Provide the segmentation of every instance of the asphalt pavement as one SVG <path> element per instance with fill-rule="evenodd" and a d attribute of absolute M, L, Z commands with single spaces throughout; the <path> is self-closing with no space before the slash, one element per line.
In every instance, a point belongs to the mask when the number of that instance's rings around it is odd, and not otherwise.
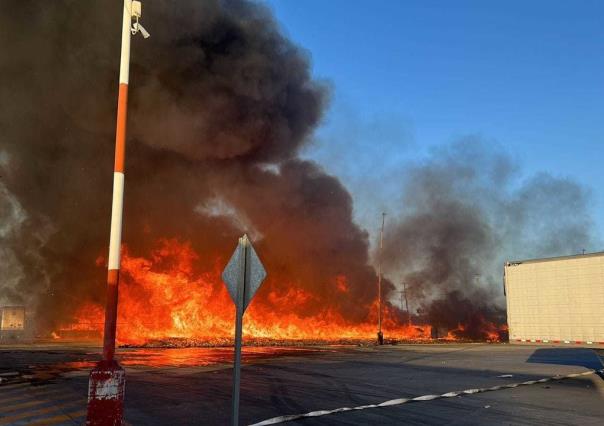
<path fill-rule="evenodd" d="M 602 369 L 602 364 L 597 352 L 588 348 L 494 344 L 419 344 L 375 347 L 267 348 L 245 348 L 241 384 L 241 424 L 252 424 L 272 417 L 380 403 L 397 398 L 412 398 L 458 391 L 495 387 Z M 446 398 L 430 399 L 385 407 L 363 409 L 292 421 L 286 425 L 530 425 L 601 425 L 604 418 L 604 381 L 598 373 L 583 376 L 479 393 L 462 394 Z M 127 423 L 134 425 L 225 425 L 230 423 L 232 348 L 198 349 L 121 349 L 118 354 L 127 373 L 125 410 Z M 88 373 L 100 355 L 100 348 L 72 345 L 36 346 L 0 347 L 0 425 L 13 424 L 69 425 L 82 424 L 85 418 Z"/>

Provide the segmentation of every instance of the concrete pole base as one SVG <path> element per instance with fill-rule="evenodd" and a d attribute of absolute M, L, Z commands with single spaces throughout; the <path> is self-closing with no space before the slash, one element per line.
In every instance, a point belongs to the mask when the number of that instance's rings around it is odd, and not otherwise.
<path fill-rule="evenodd" d="M 383 345 L 384 341 L 383 334 L 381 331 L 377 333 L 377 341 L 378 345 Z"/>
<path fill-rule="evenodd" d="M 87 416 L 86 426 L 121 426 L 124 424 L 123 419 L 123 408 L 125 384 L 125 370 L 115 361 L 110 362 L 102 361 L 91 371 L 89 378 L 89 386 Z"/>

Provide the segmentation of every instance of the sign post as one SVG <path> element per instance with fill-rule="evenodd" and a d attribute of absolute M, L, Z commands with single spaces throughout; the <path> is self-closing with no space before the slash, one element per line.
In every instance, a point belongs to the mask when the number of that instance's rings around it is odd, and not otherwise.
<path fill-rule="evenodd" d="M 232 425 L 237 426 L 239 419 L 240 373 L 241 363 L 242 329 L 244 313 L 255 293 L 258 289 L 266 276 L 266 272 L 251 243 L 246 235 L 240 238 L 237 246 L 231 258 L 223 272 L 222 278 L 236 307 L 233 383 L 232 416 Z"/>

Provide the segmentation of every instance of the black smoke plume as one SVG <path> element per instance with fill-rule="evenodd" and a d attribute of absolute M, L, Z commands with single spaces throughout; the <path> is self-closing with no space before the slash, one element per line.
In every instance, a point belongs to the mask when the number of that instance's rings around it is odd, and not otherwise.
<path fill-rule="evenodd" d="M 430 324 L 450 330 L 463 326 L 460 335 L 473 338 L 485 338 L 485 322 L 505 323 L 505 303 L 502 278 L 504 261 L 581 253 L 582 249 L 594 249 L 597 243 L 593 236 L 593 226 L 589 212 L 590 193 L 569 179 L 541 174 L 523 180 L 511 156 L 475 137 L 469 137 L 437 150 L 426 160 L 408 168 L 399 211 L 395 212 L 384 242 L 384 261 L 386 272 L 406 283 L 413 309 Z"/>
<path fill-rule="evenodd" d="M 266 7 L 244 0 L 183 1 L 173 2 L 144 2 L 143 22 L 152 35 L 147 41 L 135 36 L 132 41 L 126 169 L 125 219 L 123 241 L 134 255 L 146 255 L 160 237 L 190 241 L 200 256 L 199 270 L 211 269 L 217 257 L 227 260 L 236 238 L 246 230 L 254 237 L 272 278 L 266 287 L 279 291 L 283 285 L 297 285 L 315 294 L 317 303 L 299 314 L 305 315 L 329 305 L 341 311 L 351 322 L 364 320 L 375 297 L 375 271 L 368 265 L 367 234 L 352 222 L 352 199 L 340 182 L 298 155 L 320 120 L 329 96 L 326 85 L 311 78 L 308 55 L 285 38 Z M 87 299 L 102 303 L 106 284 L 101 262 L 108 246 L 122 6 L 122 1 L 51 1 L 8 0 L 0 2 L 0 163 L 2 173 L 0 201 L 3 278 L 0 282 L 0 300 L 36 307 L 40 326 L 51 330 L 58 322 L 68 320 L 74 309 Z M 348 276 L 349 297 L 337 297 L 333 279 L 340 274 Z"/>

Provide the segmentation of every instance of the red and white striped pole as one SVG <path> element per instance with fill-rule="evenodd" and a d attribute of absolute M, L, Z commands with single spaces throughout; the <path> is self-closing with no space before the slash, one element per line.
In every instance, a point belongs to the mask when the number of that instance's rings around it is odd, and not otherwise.
<path fill-rule="evenodd" d="M 103 361 L 110 362 L 114 359 L 118 295 L 123 207 L 124 185 L 124 170 L 128 87 L 130 52 L 131 28 L 132 15 L 131 10 L 131 1 L 125 0 L 123 14 L 121 52 L 116 130 L 112 209 L 110 235 L 108 263 L 107 292 L 103 352 Z"/>
<path fill-rule="evenodd" d="M 131 35 L 141 31 L 146 38 L 149 34 L 137 23 L 141 15 L 141 6 L 140 1 L 124 0 L 122 29 L 120 72 L 116 131 L 112 210 L 108 262 L 107 293 L 103 347 L 103 359 L 90 374 L 89 387 L 87 425 L 103 426 L 108 425 L 123 425 L 123 407 L 125 380 L 125 372 L 118 362 L 114 360 L 118 297 L 124 187 L 124 170 L 126 131 L 127 107 Z M 134 17 L 136 23 L 131 23 Z"/>

